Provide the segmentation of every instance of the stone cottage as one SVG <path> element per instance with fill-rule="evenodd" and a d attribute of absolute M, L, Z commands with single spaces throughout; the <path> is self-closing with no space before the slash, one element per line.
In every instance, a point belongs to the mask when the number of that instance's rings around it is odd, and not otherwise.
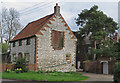
<path fill-rule="evenodd" d="M 62 72 L 71 71 L 76 71 L 76 42 L 77 40 L 75 36 L 69 27 L 60 13 L 60 5 L 59 7 L 57 3 L 56 6 L 54 8 L 54 13 L 50 15 L 48 15 L 42 18 L 37 20 L 30 23 L 18 34 L 10 41 L 11 45 L 11 52 L 10 52 L 12 64 L 15 64 L 17 58 L 26 58 L 26 59 L 29 63 L 29 65 L 32 65 L 32 69 L 33 67 L 35 71 L 41 69 L 47 71 L 55 70 L 56 71 L 64 71 Z"/>

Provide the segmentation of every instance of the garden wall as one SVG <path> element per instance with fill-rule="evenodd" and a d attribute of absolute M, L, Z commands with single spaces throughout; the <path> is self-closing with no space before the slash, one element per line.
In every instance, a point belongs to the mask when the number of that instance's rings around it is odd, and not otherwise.
<path fill-rule="evenodd" d="M 94 62 L 89 62 L 83 63 L 84 67 L 84 71 L 87 72 L 96 73 L 96 70 L 97 62 L 93 61 Z"/>
<path fill-rule="evenodd" d="M 4 64 L 0 65 L 0 72 L 3 72 L 7 69 L 13 69 L 14 65 L 15 64 Z M 29 64 L 28 67 L 30 71 L 35 71 L 35 65 L 33 64 Z M 2 67 L 1 68 L 1 66 L 2 66 Z"/>
<path fill-rule="evenodd" d="M 89 72 L 94 73 L 103 74 L 103 63 L 102 65 L 101 60 L 96 60 L 98 61 L 93 61 L 84 63 L 83 66 L 84 68 L 82 69 L 86 72 Z M 116 61 L 112 60 L 113 61 L 108 60 L 108 74 L 113 74 L 114 68 L 114 66 Z"/>

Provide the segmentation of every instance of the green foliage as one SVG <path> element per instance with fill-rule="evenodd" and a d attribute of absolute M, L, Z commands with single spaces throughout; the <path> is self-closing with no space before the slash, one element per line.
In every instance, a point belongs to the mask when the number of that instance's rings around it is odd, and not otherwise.
<path fill-rule="evenodd" d="M 80 30 L 81 33 L 84 34 L 82 33 L 86 34 L 84 33 L 88 34 L 89 32 L 93 32 L 94 34 L 93 35 L 99 36 L 99 34 L 104 34 L 102 36 L 105 34 L 111 33 L 115 33 L 113 32 L 118 29 L 116 21 L 115 23 L 112 18 L 106 16 L 102 11 L 98 10 L 98 6 L 96 5 L 95 5 L 89 10 L 86 9 L 84 10 L 79 14 L 78 13 L 78 18 L 76 20 L 76 24 L 81 27 Z M 102 32 L 105 31 L 104 33 Z"/>
<path fill-rule="evenodd" d="M 82 10 L 82 11 L 79 15 L 78 13 L 78 18 L 76 20 L 76 24 L 81 27 L 79 28 L 80 32 L 79 30 L 81 38 L 81 39 L 85 39 L 83 38 L 90 33 L 89 39 L 90 37 L 91 44 L 93 44 L 91 50 L 88 54 L 91 55 L 95 54 L 97 55 L 101 55 L 107 57 L 111 55 L 114 55 L 113 54 L 113 53 L 111 54 L 110 50 L 111 52 L 111 48 L 113 48 L 113 44 L 116 43 L 112 40 L 115 35 L 114 33 L 116 32 L 114 31 L 118 29 L 117 24 L 112 18 L 107 16 L 107 15 L 102 12 L 104 11 L 98 10 L 98 6 L 96 5 L 94 5 L 94 6 L 89 9 L 90 10 L 86 9 Z M 82 43 L 84 42 L 78 41 Z M 96 45 L 95 43 L 96 41 Z M 113 49 L 112 51 L 113 52 Z"/>
<path fill-rule="evenodd" d="M 25 58 L 18 58 L 16 63 L 14 67 L 14 69 L 21 68 L 23 72 L 28 72 L 29 68 L 27 68 L 28 64 L 28 63 Z"/>
<path fill-rule="evenodd" d="M 25 72 L 21 69 L 23 68 L 19 68 L 15 69 L 15 72 L 17 73 L 21 73 Z"/>
<path fill-rule="evenodd" d="M 117 59 L 118 60 L 120 60 L 120 43 L 115 43 L 111 48 L 111 54 L 108 55 L 111 57 L 113 57 Z"/>
<path fill-rule="evenodd" d="M 74 64 L 71 65 L 74 66 Z"/>
<path fill-rule="evenodd" d="M 43 71 L 39 70 L 38 69 L 37 73 L 45 73 Z"/>
<path fill-rule="evenodd" d="M 120 43 L 116 43 L 110 44 L 110 42 L 105 41 L 103 44 L 103 45 L 99 45 L 97 49 L 91 48 L 89 53 L 88 51 L 88 55 L 91 55 L 96 54 L 100 56 L 103 57 L 112 57 L 118 59 L 116 60 L 120 60 L 120 55 L 119 57 L 120 53 L 120 46 L 119 48 L 120 44 Z M 105 45 L 108 44 L 107 48 Z M 101 55 L 102 55 L 103 56 L 101 56 Z"/>
<path fill-rule="evenodd" d="M 2 53 L 4 53 L 8 51 L 9 45 L 4 43 L 0 44 L 2 45 Z"/>
<path fill-rule="evenodd" d="M 3 72 L 10 73 L 12 71 L 9 69 L 7 69 Z"/>
<path fill-rule="evenodd" d="M 120 83 L 120 62 L 118 62 L 115 64 L 114 73 L 114 80 L 116 83 Z"/>

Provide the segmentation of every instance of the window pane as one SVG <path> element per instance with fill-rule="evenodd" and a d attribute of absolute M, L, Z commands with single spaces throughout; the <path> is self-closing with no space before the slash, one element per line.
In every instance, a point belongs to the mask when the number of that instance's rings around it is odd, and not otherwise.
<path fill-rule="evenodd" d="M 22 46 L 22 40 L 19 40 L 19 46 Z"/>
<path fill-rule="evenodd" d="M 25 53 L 25 56 L 24 56 L 27 62 L 28 60 L 29 62 L 29 53 Z"/>
<path fill-rule="evenodd" d="M 16 61 L 16 54 L 13 54 L 13 61 Z"/>
<path fill-rule="evenodd" d="M 18 56 L 18 58 L 22 58 L 22 53 L 19 53 Z"/>
<path fill-rule="evenodd" d="M 70 62 L 71 59 L 71 55 L 66 55 L 66 61 Z"/>
<path fill-rule="evenodd" d="M 15 47 L 15 42 L 13 42 L 13 47 Z"/>
<path fill-rule="evenodd" d="M 30 45 L 30 38 L 28 38 L 26 42 L 27 45 Z"/>

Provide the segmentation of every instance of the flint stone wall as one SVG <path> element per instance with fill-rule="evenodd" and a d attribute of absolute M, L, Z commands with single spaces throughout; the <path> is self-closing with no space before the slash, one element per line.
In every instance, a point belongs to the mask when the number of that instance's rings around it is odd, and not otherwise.
<path fill-rule="evenodd" d="M 75 51 L 76 47 L 76 39 L 74 39 L 70 38 L 74 35 L 69 34 L 70 32 L 70 31 L 65 29 L 69 28 L 65 26 L 65 23 L 61 22 L 64 20 L 59 17 L 55 17 L 57 18 L 52 18 L 56 21 L 51 21 L 51 20 L 49 21 L 53 24 L 48 24 L 49 28 L 47 27 L 43 27 L 47 30 L 45 31 L 40 31 L 44 34 L 42 35 L 37 36 L 38 38 L 38 44 L 37 49 L 38 49 L 37 53 L 38 59 L 37 57 L 38 61 L 38 68 L 48 71 L 48 70 L 51 71 L 61 71 L 65 72 L 72 71 L 76 71 L 76 68 L 74 67 L 75 63 L 75 58 L 76 52 L 75 54 L 76 50 Z M 64 39 L 65 37 L 64 41 L 64 45 L 63 49 L 59 50 L 54 50 L 52 46 L 51 45 L 51 34 L 52 30 L 60 31 L 64 31 L 65 36 Z M 67 63 L 66 60 L 66 54 L 69 53 L 71 54 L 71 63 Z"/>

